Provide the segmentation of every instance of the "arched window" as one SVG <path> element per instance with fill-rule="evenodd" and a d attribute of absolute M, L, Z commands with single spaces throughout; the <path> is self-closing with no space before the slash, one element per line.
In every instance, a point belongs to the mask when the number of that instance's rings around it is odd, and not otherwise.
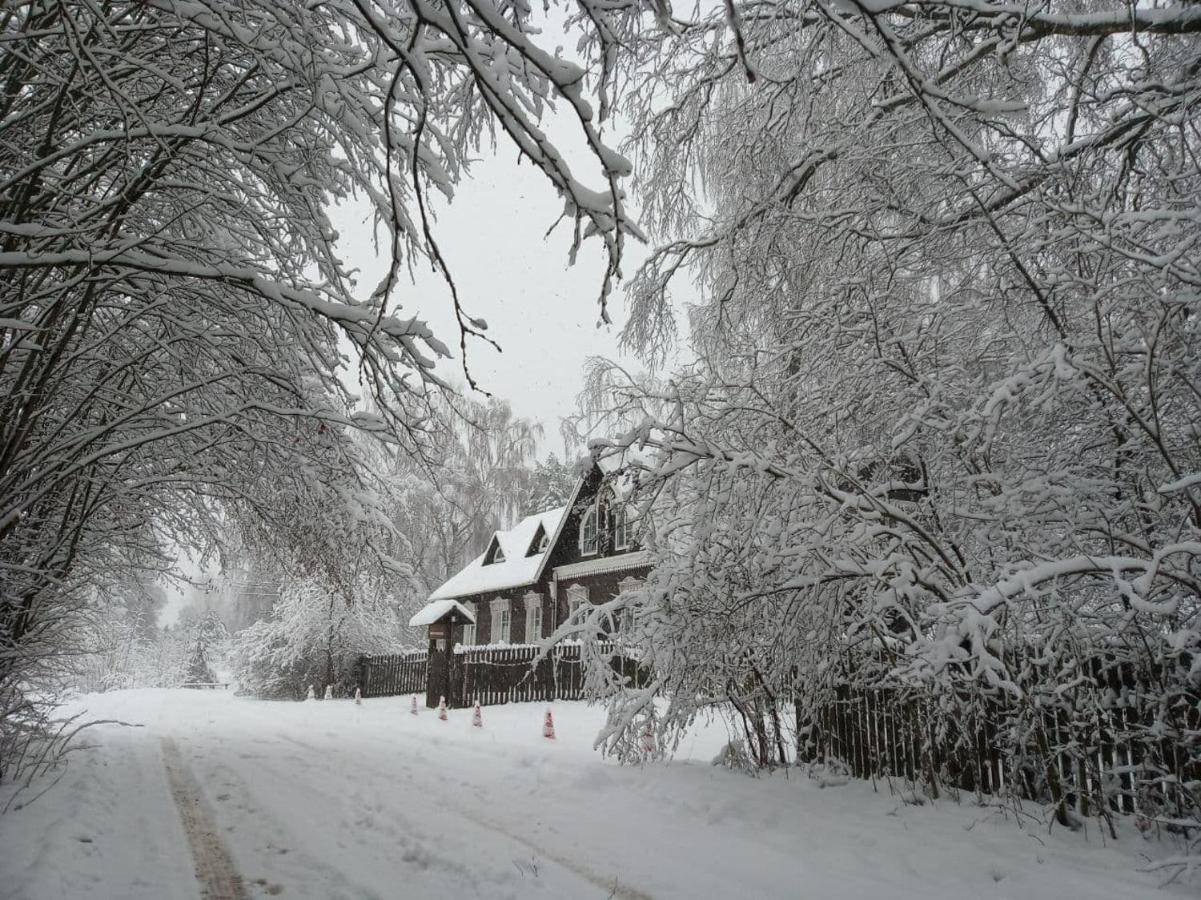
<path fill-rule="evenodd" d="M 616 551 L 626 550 L 630 547 L 629 532 L 624 505 L 614 503 L 612 516 L 613 528 L 613 546 Z"/>
<path fill-rule="evenodd" d="M 584 513 L 580 520 L 579 539 L 579 547 L 581 555 L 591 555 L 597 553 L 599 546 L 598 506 L 595 501 Z"/>
<path fill-rule="evenodd" d="M 497 536 L 494 535 L 485 554 L 482 565 L 491 565 L 497 563 L 505 562 L 505 557 Z"/>
<path fill-rule="evenodd" d="M 539 524 L 534 537 L 526 554 L 527 557 L 543 553 L 548 549 L 549 542 L 546 530 L 541 524 Z"/>

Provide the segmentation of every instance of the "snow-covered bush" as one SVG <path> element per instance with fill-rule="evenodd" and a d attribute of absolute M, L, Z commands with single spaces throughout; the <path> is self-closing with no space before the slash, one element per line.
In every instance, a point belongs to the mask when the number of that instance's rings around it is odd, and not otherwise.
<path fill-rule="evenodd" d="M 231 656 L 235 677 L 242 691 L 258 697 L 276 699 L 303 699 L 310 684 L 332 687 L 336 696 L 348 696 L 357 684 L 356 664 L 360 656 L 402 651 L 400 623 L 393 606 L 380 600 L 358 598 L 350 599 L 315 582 L 302 582 L 286 587 L 272 611 L 272 617 L 247 628 L 233 638 Z"/>

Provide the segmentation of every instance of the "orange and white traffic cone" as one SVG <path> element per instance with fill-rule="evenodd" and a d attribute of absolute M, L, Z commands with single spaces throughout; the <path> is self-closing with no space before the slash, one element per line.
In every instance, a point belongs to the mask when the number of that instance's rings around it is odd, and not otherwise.
<path fill-rule="evenodd" d="M 556 738 L 552 712 L 549 707 L 544 715 L 543 733 L 543 737 L 554 740 Z"/>
<path fill-rule="evenodd" d="M 483 726 L 482 719 L 482 713 L 480 705 L 477 700 L 474 704 L 472 718 L 472 723 L 473 727 L 480 728 Z"/>
<path fill-rule="evenodd" d="M 438 717 L 440 721 L 448 721 L 446 702 L 444 697 L 440 697 L 438 709 Z"/>
<path fill-rule="evenodd" d="M 412 697 L 410 713 L 411 715 L 416 716 L 418 715 L 418 705 L 417 696 L 413 695 Z"/>
<path fill-rule="evenodd" d="M 354 701 L 356 705 L 362 705 L 361 690 L 359 687 L 356 687 L 355 692 Z"/>

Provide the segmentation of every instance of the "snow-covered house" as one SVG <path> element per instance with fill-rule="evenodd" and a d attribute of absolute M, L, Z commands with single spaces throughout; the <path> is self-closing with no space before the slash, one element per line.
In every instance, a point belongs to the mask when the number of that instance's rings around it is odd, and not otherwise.
<path fill-rule="evenodd" d="M 462 624 L 463 615 L 452 616 L 450 645 L 510 644 L 531 643 L 549 635 L 581 605 L 605 602 L 647 574 L 650 554 L 638 547 L 627 519 L 619 485 L 623 477 L 594 462 L 578 479 L 568 505 L 528 516 L 506 531 L 496 531 L 484 552 L 430 594 L 429 603 L 413 620 L 417 625 L 443 619 L 448 609 L 465 609 L 474 619 L 474 624 Z"/>

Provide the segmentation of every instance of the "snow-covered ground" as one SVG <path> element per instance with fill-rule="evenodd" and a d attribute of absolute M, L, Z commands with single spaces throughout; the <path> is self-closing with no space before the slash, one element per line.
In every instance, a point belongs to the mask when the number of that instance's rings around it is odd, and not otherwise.
<path fill-rule="evenodd" d="M 904 898 L 1116 898 L 1193 896 L 1197 884 L 1157 888 L 1162 876 L 1139 871 L 1147 859 L 1173 852 L 1127 829 L 1118 843 L 1106 841 L 1094 826 L 1080 834 L 1028 823 L 970 801 L 913 806 L 864 782 L 824 788 L 799 771 L 752 778 L 708 765 L 727 737 L 720 722 L 698 729 L 671 763 L 622 768 L 589 749 L 604 713 L 580 704 L 555 703 L 557 741 L 541 738 L 543 704 L 484 708 L 484 729 L 472 729 L 470 711 L 452 711 L 449 723 L 427 710 L 411 717 L 408 698 L 300 703 L 266 703 L 209 692 L 141 690 L 83 697 L 91 716 L 141 723 L 144 727 L 101 726 L 91 732 L 92 749 L 77 751 L 61 780 L 35 802 L 0 817 L 0 898 L 193 898 L 202 896 L 173 789 L 194 820 L 210 821 L 250 896 L 333 898 L 457 897 Z"/>

